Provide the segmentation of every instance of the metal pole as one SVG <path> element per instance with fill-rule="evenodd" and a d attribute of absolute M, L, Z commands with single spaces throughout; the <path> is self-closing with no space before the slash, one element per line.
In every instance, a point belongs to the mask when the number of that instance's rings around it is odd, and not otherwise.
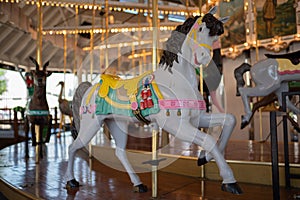
<path fill-rule="evenodd" d="M 35 5 L 37 5 L 38 21 L 37 39 L 37 44 L 36 59 L 40 67 L 42 66 L 42 28 L 43 30 L 42 23 L 43 16 L 42 9 L 42 0 L 39 0 L 37 4 Z"/>
<path fill-rule="evenodd" d="M 73 73 L 75 74 L 77 70 L 77 48 L 78 32 L 78 21 L 79 23 L 78 14 L 78 5 L 76 5 L 75 8 L 75 29 L 74 44 L 74 64 Z M 78 77 L 78 74 L 77 75 Z"/>
<path fill-rule="evenodd" d="M 67 33 L 64 33 L 64 44 L 63 42 L 64 46 L 64 83 L 66 80 L 66 72 L 67 58 Z M 63 92 L 63 96 L 65 96 L 64 90 Z"/>
<path fill-rule="evenodd" d="M 109 22 L 108 15 L 109 9 L 108 0 L 105 0 L 105 36 L 106 34 L 105 39 L 105 48 L 106 46 L 105 51 L 105 67 L 106 69 L 109 65 L 108 53 L 108 49 L 107 46 L 108 46 L 107 42 L 109 35 Z"/>
<path fill-rule="evenodd" d="M 95 0 L 93 2 L 93 6 L 92 10 L 93 8 L 92 17 L 92 30 L 90 32 L 90 49 L 91 47 L 90 56 L 90 82 L 92 82 L 93 69 L 94 63 L 94 55 L 93 57 L 94 51 L 93 53 L 94 49 L 94 33 L 95 17 L 95 10 L 94 6 L 95 4 Z"/>
<path fill-rule="evenodd" d="M 270 114 L 270 125 L 271 147 L 271 151 L 272 169 L 272 175 L 273 193 L 273 199 L 275 200 L 279 200 L 280 198 L 279 176 L 278 155 L 278 150 L 277 131 L 276 112 L 277 111 L 271 111 Z"/>
<path fill-rule="evenodd" d="M 157 0 L 153 0 L 152 3 L 152 20 L 153 34 L 152 51 L 152 56 L 153 70 L 154 72 L 157 68 L 157 51 L 158 43 L 157 45 L 158 37 L 158 5 Z M 149 12 L 148 15 L 150 14 Z"/>
<path fill-rule="evenodd" d="M 155 164 L 152 165 L 152 196 L 153 198 L 157 198 L 157 183 L 158 179 L 157 176 L 158 162 L 157 165 Z M 152 161 L 157 161 L 157 130 L 153 129 L 152 132 Z"/>
<path fill-rule="evenodd" d="M 291 176 L 290 172 L 289 155 L 289 151 L 288 144 L 289 146 L 288 139 L 288 133 L 287 116 L 288 114 L 286 110 L 286 102 L 287 92 L 283 92 L 282 95 L 282 111 L 286 113 L 285 114 L 283 117 L 283 125 L 284 143 L 284 151 L 285 175 L 285 186 L 288 190 L 289 189 L 291 188 L 291 184 L 290 180 Z"/>
<path fill-rule="evenodd" d="M 152 68 L 154 72 L 157 68 L 157 49 L 158 43 L 157 45 L 158 37 L 158 0 L 152 0 L 152 16 L 153 34 L 152 53 L 152 61 L 153 66 Z M 156 165 L 152 165 L 152 196 L 153 198 L 157 198 L 157 170 L 158 166 Z M 152 131 L 152 160 L 155 161 L 157 160 L 157 131 L 158 130 L 154 129 Z M 150 14 L 149 12 L 148 15 Z"/>

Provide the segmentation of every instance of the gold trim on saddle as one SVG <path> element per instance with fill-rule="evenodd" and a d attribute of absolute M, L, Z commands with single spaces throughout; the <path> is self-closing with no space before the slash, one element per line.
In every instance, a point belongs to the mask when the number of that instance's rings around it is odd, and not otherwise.
<path fill-rule="evenodd" d="M 293 64 L 292 63 L 289 59 L 276 59 L 276 60 L 278 63 L 278 72 L 283 73 L 288 72 L 299 71 L 300 69 L 300 64 L 295 65 Z"/>
<path fill-rule="evenodd" d="M 146 76 L 152 73 L 152 71 L 149 71 L 137 77 L 130 79 L 128 79 L 124 80 L 117 76 L 106 74 L 101 75 L 102 82 L 101 86 L 99 90 L 99 96 L 104 98 L 105 97 L 106 97 L 109 91 L 109 88 L 116 89 L 123 87 L 126 91 L 127 96 L 130 96 L 137 93 L 137 86 L 142 77 Z"/>

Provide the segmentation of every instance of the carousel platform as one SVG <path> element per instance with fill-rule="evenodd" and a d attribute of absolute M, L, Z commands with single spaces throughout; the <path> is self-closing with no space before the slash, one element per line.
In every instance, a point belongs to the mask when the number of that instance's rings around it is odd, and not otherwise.
<path fill-rule="evenodd" d="M 146 161 L 151 159 L 151 139 L 147 138 L 139 139 L 129 136 L 128 143 L 128 156 L 135 169 L 140 172 L 140 177 L 150 190 L 146 193 L 134 193 L 128 175 L 118 168 L 119 164 L 114 157 L 114 140 L 110 140 L 100 131 L 88 147 L 79 151 L 75 160 L 74 166 L 75 176 L 82 185 L 78 190 L 69 191 L 65 190 L 65 181 L 63 177 L 67 164 L 68 154 L 68 146 L 73 140 L 70 132 L 64 132 L 59 139 L 54 133 L 44 151 L 44 157 L 36 164 L 35 148 L 30 146 L 30 158 L 25 160 L 25 143 L 21 142 L 4 148 L 0 152 L 0 199 L 73 199 L 97 199 L 106 200 L 110 199 L 129 200 L 152 199 L 151 186 L 151 173 L 147 164 L 140 161 Z M 273 199 L 272 174 L 270 158 L 271 154 L 270 144 L 245 141 L 230 141 L 225 152 L 225 157 L 232 168 L 239 183 L 245 194 L 240 195 L 233 195 L 221 191 L 221 181 L 214 161 L 210 162 L 203 168 L 197 166 L 196 162 L 199 151 L 198 147 L 169 138 L 169 144 L 159 149 L 159 159 L 163 158 L 159 165 L 158 176 L 158 199 L 190 199 L 263 199 Z M 278 155 L 280 171 L 280 199 L 300 199 L 300 185 L 298 180 L 292 180 L 290 189 L 284 188 L 283 157 L 283 149 L 280 144 Z M 290 143 L 290 162 L 292 172 L 299 171 L 300 165 L 299 157 L 298 142 Z M 133 127 L 130 131 L 135 131 Z"/>

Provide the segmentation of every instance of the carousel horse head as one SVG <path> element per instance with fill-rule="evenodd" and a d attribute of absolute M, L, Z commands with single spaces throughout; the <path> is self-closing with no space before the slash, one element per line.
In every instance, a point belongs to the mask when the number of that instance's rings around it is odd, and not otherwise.
<path fill-rule="evenodd" d="M 40 70 L 38 62 L 33 58 L 31 57 L 29 57 L 31 61 L 35 64 L 36 68 L 36 70 L 32 72 L 33 74 L 34 83 L 35 87 L 45 87 L 46 85 L 46 78 L 52 74 L 53 73 L 46 70 L 46 69 L 49 64 L 49 61 L 44 64 L 43 66 L 43 70 Z"/>
<path fill-rule="evenodd" d="M 212 44 L 218 39 L 220 35 L 224 33 L 224 29 L 223 24 L 228 21 L 229 17 L 226 17 L 218 19 L 213 16 L 217 12 L 217 8 L 215 5 L 208 13 L 203 16 L 190 17 L 181 25 L 177 26 L 175 30 L 171 32 L 171 37 L 167 40 L 165 48 L 167 48 L 163 52 L 160 62 L 160 66 L 165 66 L 171 73 L 172 71 L 173 61 L 179 63 L 179 52 L 181 55 L 181 57 L 185 59 L 188 63 L 192 65 L 196 68 L 200 66 L 201 64 L 206 66 L 210 61 L 212 57 Z"/>

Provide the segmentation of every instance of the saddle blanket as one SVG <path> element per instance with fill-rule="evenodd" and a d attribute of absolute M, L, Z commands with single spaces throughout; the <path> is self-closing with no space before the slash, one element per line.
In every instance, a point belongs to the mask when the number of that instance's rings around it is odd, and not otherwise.
<path fill-rule="evenodd" d="M 154 80 L 154 76 L 151 71 L 132 79 L 123 80 L 116 76 L 106 75 L 102 75 L 99 85 L 100 85 L 99 91 L 95 101 L 96 105 L 96 109 L 95 111 L 96 115 L 100 115 L 115 114 L 129 116 L 134 117 L 133 111 L 140 107 L 142 116 L 146 116 L 157 113 L 160 111 L 158 100 L 159 98 L 163 98 Z"/>

